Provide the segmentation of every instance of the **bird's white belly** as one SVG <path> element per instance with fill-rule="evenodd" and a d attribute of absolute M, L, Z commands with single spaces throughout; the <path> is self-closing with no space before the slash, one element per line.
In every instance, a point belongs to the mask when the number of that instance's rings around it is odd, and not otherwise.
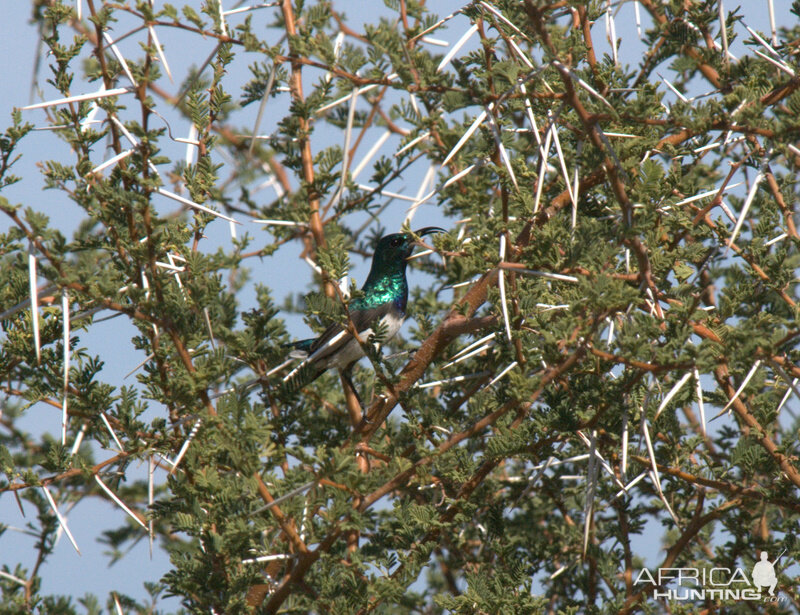
<path fill-rule="evenodd" d="M 342 369 L 346 367 L 351 363 L 365 356 L 362 347 L 354 337 L 340 350 L 332 357 L 330 357 L 327 367 L 333 367 Z M 396 314 L 390 313 L 382 317 L 381 321 L 385 326 L 386 334 L 384 339 L 388 340 L 394 337 L 399 330 L 403 322 L 404 318 Z M 363 342 L 367 341 L 369 337 L 373 332 L 372 327 L 359 332 L 359 336 Z"/>
<path fill-rule="evenodd" d="M 386 339 L 388 340 L 393 338 L 399 330 L 404 320 L 404 317 L 391 312 L 383 317 L 381 321 L 387 328 Z"/>

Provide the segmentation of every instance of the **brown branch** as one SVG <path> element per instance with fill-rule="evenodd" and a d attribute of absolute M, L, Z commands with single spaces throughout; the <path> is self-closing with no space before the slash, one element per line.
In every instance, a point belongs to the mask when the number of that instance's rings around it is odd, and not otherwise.
<path fill-rule="evenodd" d="M 341 534 L 343 522 L 340 522 L 319 546 L 314 550 L 300 556 L 294 568 L 285 575 L 279 586 L 272 594 L 268 602 L 264 607 L 264 613 L 277 613 L 280 606 L 287 598 L 293 584 L 300 582 L 310 568 L 320 557 L 324 553 L 328 552 Z M 266 590 L 263 595 L 251 602 L 248 595 L 248 605 L 257 606 L 261 604 L 266 596 Z"/>
<path fill-rule="evenodd" d="M 733 399 L 732 407 L 736 414 L 751 432 L 751 436 L 758 440 L 762 446 L 783 471 L 785 475 L 796 487 L 800 487 L 800 473 L 792 464 L 787 456 L 780 452 L 778 447 L 753 415 L 749 411 L 741 398 Z M 728 369 L 726 364 L 722 363 L 715 368 L 714 374 L 718 384 L 730 400 L 734 397 L 736 390 L 730 382 Z"/>
<path fill-rule="evenodd" d="M 796 512 L 800 512 L 800 501 L 769 497 L 765 487 L 745 487 L 741 485 L 723 481 L 705 478 L 674 467 L 657 464 L 659 472 L 670 475 L 692 484 L 713 489 L 730 496 L 772 503 L 778 506 L 788 508 Z M 652 467 L 650 458 L 637 455 L 632 455 L 629 457 L 647 469 Z"/>
<path fill-rule="evenodd" d="M 692 362 L 663 364 L 653 364 L 612 354 L 601 350 L 591 345 L 588 349 L 590 353 L 605 361 L 609 361 L 626 365 L 634 368 L 656 373 L 675 370 L 686 370 L 692 367 Z"/>
<path fill-rule="evenodd" d="M 591 24 L 588 18 L 586 5 L 581 4 L 575 8 L 579 19 L 580 26 L 586 48 L 586 59 L 591 69 L 595 84 L 602 95 L 605 94 L 606 85 L 600 77 L 597 65 L 597 61 L 591 31 Z"/>
<path fill-rule="evenodd" d="M 308 195 L 310 209 L 309 220 L 309 227 L 317 248 L 323 248 L 327 245 L 319 209 L 320 205 L 319 196 L 314 185 L 315 181 L 313 156 L 311 151 L 310 134 L 310 123 L 307 117 L 299 117 L 299 132 L 297 136 L 300 144 L 303 176 Z M 292 51 L 292 41 L 297 35 L 294 12 L 291 0 L 283 0 L 281 7 L 289 42 L 291 67 L 290 88 L 293 100 L 300 104 L 304 102 L 302 78 L 302 67 L 301 56 Z M 330 297 L 334 297 L 334 290 L 330 283 L 325 283 L 325 294 Z M 307 250 L 312 256 L 314 251 L 311 246 L 307 245 Z"/>
<path fill-rule="evenodd" d="M 779 187 L 771 168 L 768 165 L 766 176 L 768 186 L 778 206 L 783 214 L 786 225 L 788 235 L 794 239 L 800 239 L 794 221 L 794 216 L 795 212 L 788 206 Z"/>
<path fill-rule="evenodd" d="M 258 491 L 262 499 L 270 506 L 269 510 L 278 522 L 283 532 L 289 539 L 292 544 L 297 551 L 302 554 L 309 554 L 308 548 L 298 534 L 295 525 L 294 520 L 287 518 L 285 514 L 278 505 L 274 504 L 275 500 L 258 474 L 256 474 Z"/>
<path fill-rule="evenodd" d="M 719 74 L 715 68 L 703 60 L 701 55 L 696 48 L 688 44 L 682 46 L 681 49 L 688 57 L 695 61 L 698 69 L 715 88 L 722 89 L 723 83 Z M 667 17 L 662 13 L 662 7 L 658 6 L 651 0 L 641 0 L 642 4 L 650 14 L 654 21 L 663 28 L 668 28 L 668 23 Z M 680 18 L 675 18 L 675 20 L 684 21 Z"/>
<path fill-rule="evenodd" d="M 28 483 L 11 483 L 0 489 L 0 493 L 7 492 L 12 492 L 36 486 L 45 486 L 71 478 L 86 474 L 86 468 L 72 468 L 58 474 L 40 479 L 36 484 Z M 90 469 L 91 475 L 96 475 L 104 468 L 139 452 L 138 450 L 129 450 L 120 452 L 116 455 L 97 464 Z"/>
<path fill-rule="evenodd" d="M 409 390 L 422 375 L 434 358 L 454 339 L 460 335 L 482 328 L 487 320 L 471 318 L 485 300 L 490 286 L 496 282 L 499 270 L 493 269 L 485 274 L 471 288 L 415 353 L 413 358 L 400 373 L 400 382 L 394 387 L 396 391 L 387 391 L 386 395 L 374 401 L 366 413 L 369 422 L 363 422 L 353 434 L 365 444 L 369 441 L 397 403 L 399 393 Z"/>

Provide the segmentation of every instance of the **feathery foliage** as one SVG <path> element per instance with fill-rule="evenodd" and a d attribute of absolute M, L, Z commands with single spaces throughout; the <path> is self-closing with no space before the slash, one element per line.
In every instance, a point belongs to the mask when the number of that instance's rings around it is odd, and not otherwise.
<path fill-rule="evenodd" d="M 245 5 L 216 0 L 184 6 L 138 1 L 124 4 L 51 0 L 35 4 L 46 56 L 41 105 L 15 111 L 0 139 L 0 191 L 42 181 L 48 200 L 80 213 L 68 223 L 50 207 L 0 196 L 0 376 L 0 495 L 18 500 L 35 539 L 33 568 L 1 547 L 0 613 L 161 612 L 160 597 L 175 595 L 188 613 L 616 613 L 717 610 L 748 612 L 749 602 L 712 594 L 690 601 L 653 597 L 676 585 L 642 583 L 643 568 L 743 569 L 749 577 L 762 549 L 778 559 L 776 613 L 800 609 L 790 569 L 800 560 L 800 464 L 796 450 L 800 369 L 797 282 L 800 242 L 795 219 L 800 161 L 800 5 L 771 34 L 748 30 L 755 3 L 721 7 L 715 2 L 607 2 L 475 1 L 449 14 L 435 3 L 393 0 L 361 17 L 356 2 L 276 2 Z M 436 254 L 412 262 L 409 326 L 380 353 L 371 348 L 353 376 L 365 407 L 332 371 L 298 392 L 285 387 L 287 316 L 301 314 L 314 332 L 346 319 L 350 265 L 370 256 L 376 239 L 413 221 L 451 229 L 428 239 Z M 171 559 L 171 571 L 146 586 L 150 597 L 65 595 L 42 591 L 42 579 L 69 507 L 89 496 L 105 499 L 121 525 L 99 536 L 115 561 L 149 534 Z M 11 174 L 34 126 L 49 126 L 56 146 L 40 159 L 41 179 Z M 137 370 L 128 381 L 83 341 L 114 317 L 113 354 Z M 188 40 L 195 65 L 169 79 Z"/>

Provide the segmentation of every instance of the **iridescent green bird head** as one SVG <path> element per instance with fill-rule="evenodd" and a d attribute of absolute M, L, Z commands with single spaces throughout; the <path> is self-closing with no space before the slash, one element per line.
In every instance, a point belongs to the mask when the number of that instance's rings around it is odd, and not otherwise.
<path fill-rule="evenodd" d="M 387 301 L 394 301 L 401 311 L 405 310 L 408 292 L 408 288 L 405 274 L 408 258 L 411 254 L 415 246 L 419 244 L 418 238 L 433 233 L 446 231 L 437 227 L 426 227 L 411 233 L 397 233 L 384 236 L 378 242 L 373 257 L 372 265 L 366 281 L 362 289 L 367 296 L 358 303 L 356 307 L 361 307 L 380 304 Z"/>
<path fill-rule="evenodd" d="M 384 266 L 390 266 L 393 264 L 400 264 L 404 267 L 406 259 L 410 256 L 415 246 L 419 244 L 417 238 L 430 234 L 440 232 L 447 232 L 438 227 L 425 227 L 411 233 L 397 233 L 384 236 L 379 240 L 374 253 L 373 262 L 373 268 L 379 270 Z"/>

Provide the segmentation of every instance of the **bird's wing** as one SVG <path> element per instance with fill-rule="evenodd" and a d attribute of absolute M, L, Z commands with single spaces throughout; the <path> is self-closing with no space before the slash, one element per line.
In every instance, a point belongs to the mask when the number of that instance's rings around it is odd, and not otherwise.
<path fill-rule="evenodd" d="M 296 351 L 301 351 L 306 353 L 304 360 L 283 378 L 288 390 L 295 391 L 310 383 L 322 374 L 328 367 L 326 359 L 332 356 L 352 341 L 352 336 L 341 324 L 335 323 L 329 326 L 316 340 L 303 340 L 294 344 Z M 390 302 L 382 305 L 369 308 L 356 309 L 350 312 L 350 317 L 359 334 L 363 334 L 370 330 L 372 324 L 380 320 L 392 311 L 394 305 Z"/>
<path fill-rule="evenodd" d="M 309 339 L 301 340 L 284 344 L 281 347 L 293 349 L 287 354 L 291 358 L 304 358 L 308 356 L 310 347 L 316 340 L 314 337 Z"/>
<path fill-rule="evenodd" d="M 308 347 L 309 358 L 315 361 L 323 359 L 333 354 L 348 343 L 353 338 L 341 324 L 333 323 Z M 350 312 L 350 317 L 356 329 L 360 334 L 371 328 L 372 324 L 379 321 L 391 311 L 393 306 L 391 301 L 374 307 L 354 310 Z"/>

